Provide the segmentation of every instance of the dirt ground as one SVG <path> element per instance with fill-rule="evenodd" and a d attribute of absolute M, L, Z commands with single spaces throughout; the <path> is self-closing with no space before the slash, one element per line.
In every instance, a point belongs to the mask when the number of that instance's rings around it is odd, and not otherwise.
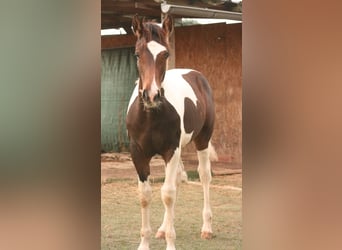
<path fill-rule="evenodd" d="M 210 190 L 211 204 L 213 215 L 213 229 L 214 237 L 210 240 L 201 240 L 200 231 L 202 222 L 203 194 L 201 184 L 196 176 L 186 183 L 181 183 L 175 208 L 175 228 L 177 236 L 176 243 L 177 250 L 199 250 L 203 249 L 226 250 L 237 250 L 242 248 L 242 179 L 241 168 L 235 164 L 220 161 L 212 163 L 213 177 Z M 138 198 L 137 179 L 135 170 L 129 154 L 107 153 L 101 155 L 102 162 L 101 166 L 102 176 L 101 199 L 101 250 L 126 250 L 137 249 L 140 239 L 139 235 L 141 222 L 140 205 Z M 160 189 L 162 185 L 162 177 L 164 177 L 164 166 L 161 158 L 157 157 L 151 161 L 152 204 L 151 209 L 151 223 L 153 234 L 156 232 L 162 221 L 164 209 L 160 196 Z M 197 166 L 196 154 L 182 156 L 186 172 L 196 172 Z M 166 249 L 165 241 L 152 237 L 150 249 Z"/>

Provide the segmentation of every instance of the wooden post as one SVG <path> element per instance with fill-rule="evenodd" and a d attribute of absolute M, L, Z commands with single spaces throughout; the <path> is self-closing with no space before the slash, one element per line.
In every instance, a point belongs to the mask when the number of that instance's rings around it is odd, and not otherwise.
<path fill-rule="evenodd" d="M 175 27 L 173 27 L 173 31 L 170 35 L 169 40 L 170 51 L 170 55 L 168 63 L 168 69 L 172 69 L 176 67 L 175 62 L 176 62 L 175 49 Z M 163 13 L 161 13 L 161 20 L 163 23 L 165 16 L 165 14 Z"/>
<path fill-rule="evenodd" d="M 170 56 L 171 54 L 169 61 L 169 69 L 172 69 L 176 67 L 176 63 L 175 46 L 175 29 L 173 29 L 173 31 L 169 39 L 170 47 Z"/>

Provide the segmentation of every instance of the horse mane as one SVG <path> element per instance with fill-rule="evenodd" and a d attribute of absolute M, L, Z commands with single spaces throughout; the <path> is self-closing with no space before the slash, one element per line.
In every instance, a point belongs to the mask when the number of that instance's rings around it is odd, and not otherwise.
<path fill-rule="evenodd" d="M 167 38 L 166 40 L 166 35 L 163 29 L 156 23 L 152 21 L 148 21 L 150 22 L 146 22 L 143 24 L 144 30 L 144 36 L 146 40 L 146 42 L 153 40 L 160 43 L 160 44 L 167 45 L 168 45 Z"/>

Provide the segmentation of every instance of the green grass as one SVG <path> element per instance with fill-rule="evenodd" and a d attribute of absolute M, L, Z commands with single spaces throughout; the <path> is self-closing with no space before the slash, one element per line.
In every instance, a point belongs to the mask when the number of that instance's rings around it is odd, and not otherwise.
<path fill-rule="evenodd" d="M 175 210 L 175 228 L 177 236 L 176 245 L 177 250 L 215 249 L 216 250 L 236 250 L 241 249 L 242 239 L 242 227 L 241 202 L 242 196 L 241 192 L 224 189 L 214 188 L 211 189 L 211 203 L 213 214 L 213 224 L 214 238 L 211 240 L 202 240 L 200 237 L 200 231 L 202 224 L 202 220 L 201 216 L 203 204 L 202 187 L 188 184 L 181 184 Z M 101 244 L 102 250 L 129 250 L 137 249 L 140 239 L 139 235 L 141 222 L 140 205 L 138 200 L 137 183 L 133 180 L 119 181 L 117 180 L 102 186 L 102 211 Z M 155 182 L 152 184 L 153 192 L 153 198 L 151 208 L 151 224 L 153 232 L 155 234 L 162 221 L 164 209 L 160 196 L 160 189 L 162 182 Z M 241 176 L 223 176 L 213 178 L 214 185 L 222 185 L 241 184 Z M 164 240 L 152 238 L 150 245 L 151 250 L 158 249 L 165 249 L 166 245 Z M 189 180 L 196 177 L 195 173 L 188 173 Z"/>
<path fill-rule="evenodd" d="M 189 171 L 187 171 L 188 180 L 191 181 L 199 180 L 199 175 L 197 171 L 191 170 Z"/>
<path fill-rule="evenodd" d="M 104 185 L 117 182 L 131 181 L 133 179 L 129 178 L 118 179 L 114 178 L 107 178 L 106 180 L 102 182 L 102 185 Z"/>

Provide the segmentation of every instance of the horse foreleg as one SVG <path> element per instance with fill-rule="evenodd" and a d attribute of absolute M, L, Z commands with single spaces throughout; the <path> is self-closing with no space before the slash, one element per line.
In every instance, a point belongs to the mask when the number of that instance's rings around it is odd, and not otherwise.
<path fill-rule="evenodd" d="M 155 238 L 161 239 L 165 239 L 165 234 L 167 219 L 166 211 L 165 210 L 164 215 L 162 225 L 160 226 L 155 236 Z"/>
<path fill-rule="evenodd" d="M 209 191 L 209 187 L 211 180 L 211 167 L 209 157 L 209 148 L 200 151 L 197 151 L 199 163 L 198 170 L 203 189 L 204 199 L 204 205 L 202 214 L 203 218 L 203 225 L 201 231 L 201 238 L 206 239 L 211 239 L 212 237 L 212 225 L 211 227 L 212 219 L 212 213 L 210 205 Z"/>
<path fill-rule="evenodd" d="M 178 166 L 180 158 L 180 150 L 178 147 L 174 152 L 174 153 L 169 162 L 166 163 L 165 176 L 165 180 L 163 185 L 161 189 L 161 196 L 165 209 L 164 219 L 162 225 L 159 229 L 156 237 L 161 238 L 165 237 L 167 244 L 167 250 L 175 250 L 175 243 L 176 235 L 174 227 L 174 208 L 176 199 L 177 185 L 177 176 Z"/>
<path fill-rule="evenodd" d="M 177 170 L 176 185 L 177 183 L 176 196 L 177 198 L 178 196 L 179 188 L 178 188 L 181 182 L 187 182 L 187 174 L 184 169 L 184 165 L 181 159 L 180 158 Z M 159 228 L 155 236 L 157 238 L 161 239 L 165 239 L 165 231 L 167 220 L 166 211 L 165 211 L 162 225 Z"/>
<path fill-rule="evenodd" d="M 138 185 L 141 207 L 142 222 L 141 231 L 141 241 L 138 250 L 148 250 L 149 248 L 149 243 L 151 235 L 152 229 L 151 231 L 150 220 L 150 206 L 152 198 L 152 190 L 148 180 L 141 182 L 139 179 Z"/>
<path fill-rule="evenodd" d="M 146 158 L 143 152 L 139 146 L 132 140 L 130 144 L 131 156 L 137 172 L 139 178 L 138 183 L 139 196 L 141 205 L 141 214 L 142 222 L 140 234 L 141 234 L 141 241 L 138 250 L 149 250 L 149 243 L 151 236 L 151 232 L 152 232 L 150 224 L 150 206 L 152 198 L 152 190 L 149 181 L 148 177 L 150 173 L 149 164 L 150 158 Z"/>

